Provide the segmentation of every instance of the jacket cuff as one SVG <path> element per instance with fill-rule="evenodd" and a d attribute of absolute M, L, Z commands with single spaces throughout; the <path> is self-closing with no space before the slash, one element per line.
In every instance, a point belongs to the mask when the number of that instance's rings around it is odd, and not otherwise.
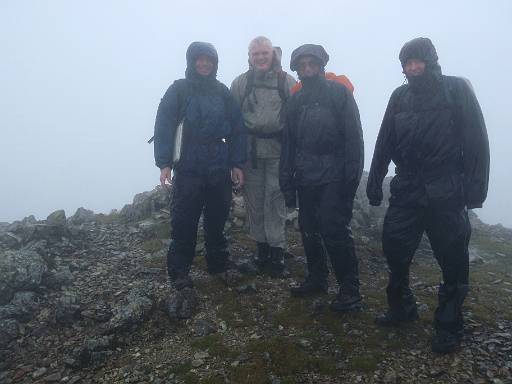
<path fill-rule="evenodd" d="M 480 202 L 467 202 L 466 205 L 467 209 L 482 208 L 483 204 Z"/>

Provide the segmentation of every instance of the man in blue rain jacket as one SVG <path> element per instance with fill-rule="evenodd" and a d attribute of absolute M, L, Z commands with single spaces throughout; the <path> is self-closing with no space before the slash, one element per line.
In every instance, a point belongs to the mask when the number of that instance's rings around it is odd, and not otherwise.
<path fill-rule="evenodd" d="M 160 179 L 162 186 L 169 182 L 173 170 L 171 213 L 171 241 L 167 258 L 167 268 L 173 290 L 194 289 L 189 274 L 195 251 L 199 218 L 203 212 L 207 268 L 209 273 L 214 274 L 225 272 L 227 268 L 228 257 L 227 242 L 223 231 L 229 212 L 232 195 L 232 182 L 237 189 L 243 185 L 242 165 L 246 160 L 246 133 L 241 114 L 227 87 L 216 79 L 218 64 L 218 55 L 212 44 L 194 41 L 189 47 L 186 54 L 187 66 L 185 79 L 175 81 L 166 92 L 159 105 L 155 125 L 154 147 L 155 163 L 161 170 Z M 180 158 L 174 162 L 174 144 L 177 127 L 183 121 L 183 131 Z"/>

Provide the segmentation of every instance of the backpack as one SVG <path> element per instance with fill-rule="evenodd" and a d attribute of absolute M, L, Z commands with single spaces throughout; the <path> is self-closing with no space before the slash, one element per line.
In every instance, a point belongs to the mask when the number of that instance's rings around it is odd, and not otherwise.
<path fill-rule="evenodd" d="M 277 70 L 277 87 L 259 85 L 255 86 L 254 84 L 255 76 L 255 72 L 252 68 L 246 72 L 247 78 L 244 94 L 241 99 L 240 105 L 241 109 L 245 101 L 252 91 L 256 88 L 263 88 L 277 90 L 282 101 L 284 102 L 288 99 L 288 95 L 286 91 L 286 79 L 287 73 L 282 70 Z"/>
<path fill-rule="evenodd" d="M 353 93 L 354 91 L 354 87 L 350 80 L 344 75 L 336 75 L 335 73 L 331 72 L 326 72 L 324 77 L 328 80 L 332 80 L 339 83 L 343 85 Z M 291 94 L 293 95 L 294 94 L 302 88 L 302 84 L 303 83 L 299 82 L 291 89 Z"/>

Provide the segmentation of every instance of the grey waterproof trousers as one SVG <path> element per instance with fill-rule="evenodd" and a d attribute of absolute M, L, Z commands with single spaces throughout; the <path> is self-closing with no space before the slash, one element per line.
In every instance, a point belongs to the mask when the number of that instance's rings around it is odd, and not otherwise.
<path fill-rule="evenodd" d="M 250 230 L 250 236 L 257 242 L 267 243 L 272 247 L 286 248 L 285 230 L 286 216 L 286 210 L 284 198 L 280 190 L 279 183 L 279 159 L 268 158 L 270 159 L 257 159 L 257 168 L 253 168 L 251 162 L 248 162 L 244 168 L 245 184 L 243 192 L 244 200 L 248 215 Z"/>

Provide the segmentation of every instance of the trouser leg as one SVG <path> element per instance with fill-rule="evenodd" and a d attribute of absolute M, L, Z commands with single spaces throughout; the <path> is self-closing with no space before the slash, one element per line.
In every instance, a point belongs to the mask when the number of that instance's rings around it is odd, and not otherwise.
<path fill-rule="evenodd" d="M 352 234 L 350 224 L 352 216 L 353 200 L 353 196 L 343 196 L 343 188 L 341 183 L 330 183 L 321 187 L 321 194 L 319 205 L 320 227 L 320 231 L 336 277 L 342 291 L 348 295 L 359 296 L 358 263 Z"/>
<path fill-rule="evenodd" d="M 226 238 L 224 234 L 224 226 L 229 214 L 232 196 L 231 180 L 229 174 L 222 174 L 209 177 L 205 190 L 204 227 L 207 269 L 209 273 L 218 273 L 226 270 L 229 254 Z"/>
<path fill-rule="evenodd" d="M 281 193 L 279 185 L 279 159 L 264 159 L 264 205 L 263 209 L 264 213 L 264 229 L 267 242 L 271 247 L 286 249 L 285 231 L 286 217 L 286 208 L 283 194 Z"/>
<path fill-rule="evenodd" d="M 302 187 L 298 189 L 299 203 L 299 224 L 305 253 L 307 262 L 308 274 L 308 278 L 320 285 L 325 287 L 328 273 L 325 251 L 322 242 L 319 230 L 318 211 L 318 193 L 316 187 Z"/>
<path fill-rule="evenodd" d="M 170 279 L 173 284 L 178 280 L 187 279 L 190 270 L 195 252 L 197 237 L 197 231 L 198 223 L 204 203 L 203 182 L 200 178 L 181 175 L 177 174 L 173 182 L 171 200 L 171 241 L 167 257 L 167 266 Z"/>
<path fill-rule="evenodd" d="M 439 288 L 438 297 L 438 307 L 435 312 L 434 325 L 436 329 L 443 329 L 453 333 L 461 332 L 463 328 L 462 306 L 468 291 L 469 259 L 468 247 L 471 229 L 466 209 L 462 208 L 457 210 L 432 210 L 428 216 L 427 225 L 427 231 L 434 254 L 442 270 L 443 280 Z"/>
<path fill-rule="evenodd" d="M 389 282 L 387 288 L 387 297 L 390 310 L 400 316 L 408 316 L 416 313 L 416 300 L 412 291 L 409 285 L 409 270 L 412 259 L 417 248 L 421 240 L 424 230 L 423 218 L 424 212 L 421 208 L 407 208 L 394 206 L 390 206 L 386 214 L 384 222 L 382 239 L 383 249 L 389 268 Z"/>
<path fill-rule="evenodd" d="M 253 168 L 251 162 L 248 162 L 244 169 L 245 185 L 244 183 L 243 194 L 249 225 L 249 234 L 252 239 L 259 243 L 267 243 L 264 221 L 264 206 L 265 192 L 264 161 L 260 159 L 257 162 L 257 168 Z"/>

